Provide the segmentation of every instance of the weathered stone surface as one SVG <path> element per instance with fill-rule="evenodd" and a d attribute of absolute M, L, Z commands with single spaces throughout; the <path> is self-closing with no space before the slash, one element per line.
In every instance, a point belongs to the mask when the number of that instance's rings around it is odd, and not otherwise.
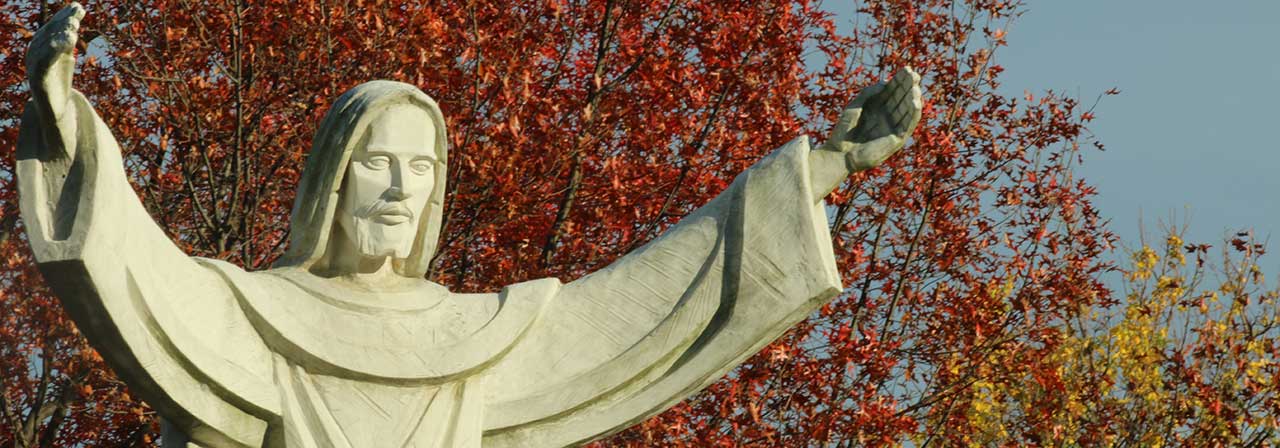
<path fill-rule="evenodd" d="M 434 101 L 414 86 L 388 81 L 366 82 L 340 97 L 322 123 L 306 165 L 293 212 L 291 247 L 274 269 L 253 273 L 221 261 L 190 258 L 177 249 L 148 215 L 127 183 L 117 143 L 85 98 L 70 88 L 70 55 L 82 9 L 74 4 L 37 32 L 27 57 L 34 98 L 23 117 L 17 164 L 22 211 L 39 266 L 79 327 L 132 389 L 166 418 L 165 446 L 248 447 L 463 447 L 570 446 L 617 431 L 663 410 L 714 381 L 840 291 L 822 198 L 853 171 L 875 166 L 901 147 L 920 116 L 918 77 L 906 69 L 886 85 L 868 89 L 848 107 L 828 142 L 812 152 L 805 136 L 793 140 L 739 176 L 727 190 L 655 240 L 604 269 L 565 285 L 551 278 L 512 285 L 495 294 L 456 294 L 423 278 L 439 237 L 447 158 L 445 121 Z"/>

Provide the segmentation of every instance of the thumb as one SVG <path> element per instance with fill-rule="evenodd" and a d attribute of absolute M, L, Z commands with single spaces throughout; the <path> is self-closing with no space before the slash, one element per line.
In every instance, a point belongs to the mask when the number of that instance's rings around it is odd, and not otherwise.
<path fill-rule="evenodd" d="M 885 82 L 878 82 L 861 90 L 858 94 L 846 107 L 846 109 L 861 109 L 871 98 L 884 91 L 886 87 Z"/>
<path fill-rule="evenodd" d="M 859 107 L 857 108 L 847 108 L 843 111 L 832 129 L 831 136 L 832 139 L 845 139 L 849 133 L 857 123 L 863 110 Z"/>
<path fill-rule="evenodd" d="M 852 151 L 846 155 L 846 161 L 852 172 L 860 172 L 878 166 L 904 146 L 905 140 L 897 135 L 888 135 L 869 142 Z"/>
<path fill-rule="evenodd" d="M 858 94 L 844 109 L 832 130 L 832 138 L 844 138 L 853 128 L 858 122 L 863 108 L 868 101 L 873 97 L 884 91 L 886 87 L 884 83 L 877 83 L 861 90 Z"/>

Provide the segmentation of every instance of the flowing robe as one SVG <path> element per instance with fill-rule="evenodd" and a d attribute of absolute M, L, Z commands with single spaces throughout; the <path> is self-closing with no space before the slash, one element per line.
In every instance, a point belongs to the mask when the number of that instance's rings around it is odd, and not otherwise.
<path fill-rule="evenodd" d="M 44 124 L 28 105 L 19 139 L 18 170 L 22 212 L 38 266 L 78 326 L 121 378 L 197 447 L 549 447 L 578 445 L 644 420 L 710 384 L 841 291 L 823 207 L 810 201 L 807 138 L 796 138 L 738 176 L 729 188 L 653 241 L 603 269 L 565 285 L 551 278 L 521 283 L 491 294 L 456 294 L 428 281 L 405 291 L 365 291 L 291 267 L 250 273 L 228 263 L 185 256 L 150 218 L 127 181 L 116 142 L 84 97 L 74 92 L 68 123 Z M 55 128 L 75 137 L 73 164 L 42 160 L 43 130 Z"/>

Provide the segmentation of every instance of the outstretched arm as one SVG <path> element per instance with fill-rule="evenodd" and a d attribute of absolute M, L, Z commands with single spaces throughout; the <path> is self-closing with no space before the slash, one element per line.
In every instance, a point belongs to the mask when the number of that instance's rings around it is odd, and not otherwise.
<path fill-rule="evenodd" d="M 523 339 L 488 372 L 484 447 L 494 448 L 528 446 L 577 446 L 597 436 L 619 430 L 663 410 L 714 381 L 841 291 L 824 206 L 796 199 L 811 196 L 808 138 L 796 138 L 739 175 L 725 191 L 655 239 L 605 268 L 564 286 Z"/>
<path fill-rule="evenodd" d="M 809 157 L 810 179 L 814 196 L 810 199 L 817 204 L 852 174 L 877 166 L 902 147 L 920 120 L 922 104 L 919 75 L 909 68 L 903 68 L 886 84 L 877 84 L 865 89 L 845 108 L 826 142 L 811 152 Z"/>
<path fill-rule="evenodd" d="M 77 102 L 84 102 L 83 96 L 70 87 L 75 62 L 73 53 L 78 39 L 78 27 L 85 10 L 73 3 L 56 14 L 35 33 L 26 53 L 27 78 L 32 96 L 23 115 L 18 145 L 19 187 L 23 194 L 23 213 L 27 221 L 28 233 L 34 233 L 33 248 L 39 248 L 43 239 L 63 240 L 67 238 L 76 219 L 80 193 L 77 189 L 84 176 L 84 169 L 74 170 L 78 135 L 84 115 L 77 112 Z M 38 166 L 39 170 L 22 174 L 23 166 Z M 44 254 L 37 249 L 37 258 Z M 63 192 L 70 185 L 70 190 Z"/>
<path fill-rule="evenodd" d="M 209 446 L 261 446 L 266 425 L 278 412 L 271 376 L 270 355 L 238 305 L 227 282 L 183 253 L 151 218 L 128 182 L 116 141 L 84 96 L 71 88 L 77 30 L 85 11 L 76 3 L 59 12 L 35 34 L 26 57 L 32 97 L 24 112 L 18 140 L 16 171 L 21 211 L 32 251 L 47 282 L 77 326 L 130 388 L 195 441 Z"/>

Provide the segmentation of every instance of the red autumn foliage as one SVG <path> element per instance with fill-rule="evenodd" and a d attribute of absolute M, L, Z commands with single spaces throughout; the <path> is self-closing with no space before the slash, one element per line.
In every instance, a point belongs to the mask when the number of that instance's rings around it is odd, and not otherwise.
<path fill-rule="evenodd" d="M 847 288 L 845 294 L 709 389 L 659 416 L 600 443 L 623 446 L 837 446 L 890 444 L 908 440 L 965 443 L 984 428 L 972 405 L 981 391 L 974 383 L 1007 384 L 1024 380 L 1028 371 L 1047 384 L 1059 376 L 1050 356 L 1062 341 L 1057 327 L 1083 309 L 1112 300 L 1097 275 L 1110 267 L 1100 256 L 1113 241 L 1090 203 L 1093 189 L 1071 175 L 1091 141 L 1084 123 L 1095 117 L 1075 99 L 1050 92 L 1018 99 L 1001 95 L 996 54 L 1020 5 L 996 0 L 872 0 L 860 2 L 858 28 L 842 36 L 819 1 L 562 0 L 495 2 L 89 0 L 76 87 L 86 94 L 119 139 L 136 190 L 155 218 L 189 254 L 232 260 L 251 269 L 267 267 L 282 251 L 298 171 L 320 117 L 339 93 L 360 82 L 382 77 L 416 84 L 440 102 L 450 122 L 450 197 L 433 279 L 459 291 L 489 290 L 536 277 L 576 278 L 630 252 L 715 195 L 751 163 L 800 133 L 820 137 L 854 93 L 908 65 L 923 74 L 927 110 L 912 143 L 885 166 L 856 176 L 829 198 L 838 261 Z M 17 446 L 144 445 L 153 437 L 150 411 L 133 399 L 78 336 L 34 271 L 18 217 L 12 169 L 17 114 L 0 118 L 0 246 L 7 255 L 0 276 L 0 373 L 4 386 L 0 440 Z M 57 6 L 27 1 L 0 14 L 0 110 L 19 111 L 27 96 L 21 60 L 28 36 Z M 1041 417 L 1029 412 L 1022 427 L 1028 441 L 1049 430 Z"/>

